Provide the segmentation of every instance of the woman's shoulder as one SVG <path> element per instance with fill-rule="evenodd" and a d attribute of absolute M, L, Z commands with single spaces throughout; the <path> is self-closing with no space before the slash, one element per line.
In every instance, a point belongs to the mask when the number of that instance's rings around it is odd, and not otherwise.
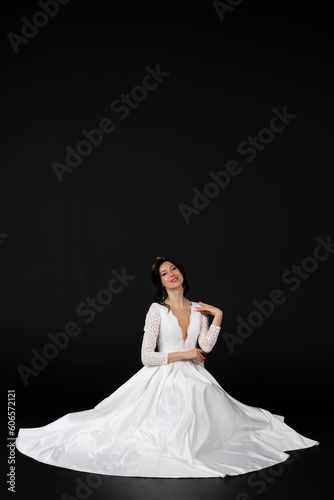
<path fill-rule="evenodd" d="M 168 312 L 168 308 L 161 304 L 157 302 L 152 302 L 147 311 L 146 317 L 149 318 L 149 317 L 160 318 L 160 319 L 163 317 L 164 313 L 164 311 Z"/>
<path fill-rule="evenodd" d="M 149 307 L 148 312 L 154 311 L 158 311 L 162 306 L 164 309 L 164 306 L 163 306 L 157 302 L 152 302 Z"/>
<path fill-rule="evenodd" d="M 155 311 L 161 312 L 165 311 L 167 312 L 169 311 L 169 307 L 166 307 L 168 306 L 158 302 L 152 302 L 149 308 L 148 312 Z"/>
<path fill-rule="evenodd" d="M 149 308 L 149 310 L 160 310 L 158 311 L 166 309 L 167 310 L 168 308 L 162 304 L 157 302 L 152 302 Z"/>

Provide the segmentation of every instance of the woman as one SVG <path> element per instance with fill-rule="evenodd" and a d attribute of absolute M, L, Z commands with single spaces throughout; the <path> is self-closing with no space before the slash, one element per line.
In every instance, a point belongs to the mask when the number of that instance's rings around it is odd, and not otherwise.
<path fill-rule="evenodd" d="M 206 303 L 189 301 L 186 297 L 189 288 L 184 268 L 171 257 L 158 257 L 152 268 L 152 280 L 156 287 L 155 298 L 146 315 L 141 353 L 144 366 L 125 383 L 93 409 L 69 414 L 43 427 L 28 429 L 20 429 L 16 442 L 19 451 L 42 462 L 75 470 L 122 476 L 157 477 L 222 477 L 241 474 L 271 466 L 286 460 L 290 456 L 284 451 L 310 447 L 320 443 L 299 434 L 284 423 L 284 418 L 259 408 L 244 405 L 227 394 L 204 366 L 206 355 L 215 345 L 220 329 L 223 314 L 221 310 Z M 214 316 L 209 327 L 209 315 Z"/>

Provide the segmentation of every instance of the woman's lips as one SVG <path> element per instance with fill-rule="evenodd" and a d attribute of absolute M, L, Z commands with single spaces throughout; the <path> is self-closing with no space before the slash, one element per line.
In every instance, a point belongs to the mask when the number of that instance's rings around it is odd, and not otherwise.
<path fill-rule="evenodd" d="M 174 278 L 170 281 L 173 282 L 174 282 L 178 280 L 177 276 L 176 278 Z"/>

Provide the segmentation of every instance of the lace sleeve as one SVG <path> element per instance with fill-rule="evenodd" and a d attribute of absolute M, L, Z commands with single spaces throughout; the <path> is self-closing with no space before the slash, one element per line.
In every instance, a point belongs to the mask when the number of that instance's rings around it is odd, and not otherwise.
<path fill-rule="evenodd" d="M 202 349 L 207 353 L 211 351 L 216 343 L 221 327 L 213 325 L 209 326 L 208 314 L 202 313 L 201 312 L 200 334 L 199 332 L 198 341 L 201 349 Z"/>
<path fill-rule="evenodd" d="M 142 343 L 141 354 L 142 363 L 145 365 L 163 365 L 168 363 L 168 353 L 163 353 L 155 352 L 157 338 L 160 331 L 160 324 L 161 320 L 159 311 L 156 304 L 152 303 L 150 307 L 146 316 L 144 328 L 144 334 Z"/>

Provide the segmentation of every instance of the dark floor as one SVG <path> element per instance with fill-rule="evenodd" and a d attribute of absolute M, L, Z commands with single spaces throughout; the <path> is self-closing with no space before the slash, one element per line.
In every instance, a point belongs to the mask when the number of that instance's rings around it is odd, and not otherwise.
<path fill-rule="evenodd" d="M 7 491 L 5 498 L 44 500 L 81 500 L 90 499 L 135 500 L 141 498 L 163 500 L 173 498 L 208 500 L 214 499 L 235 500 L 265 499 L 276 500 L 320 500 L 333 498 L 332 472 L 334 463 L 332 450 L 334 444 L 330 422 L 316 428 L 315 433 L 321 444 L 315 447 L 291 452 L 290 457 L 285 463 L 256 472 L 227 478 L 168 478 L 164 479 L 154 478 L 132 478 L 108 476 L 102 476 L 74 471 L 43 464 L 23 455 L 16 450 L 16 488 L 15 495 Z"/>

